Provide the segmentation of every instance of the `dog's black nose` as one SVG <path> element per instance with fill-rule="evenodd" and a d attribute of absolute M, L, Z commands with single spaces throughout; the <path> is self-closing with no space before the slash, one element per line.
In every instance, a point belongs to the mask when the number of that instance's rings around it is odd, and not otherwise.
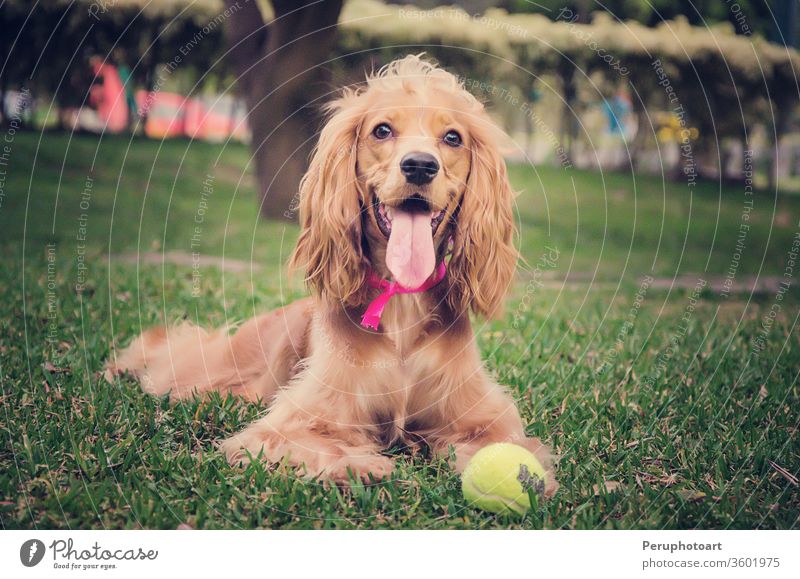
<path fill-rule="evenodd" d="M 432 154 L 415 152 L 405 155 L 401 160 L 400 165 L 401 171 L 405 175 L 407 182 L 417 185 L 429 184 L 437 174 L 439 170 L 439 164 Z"/>

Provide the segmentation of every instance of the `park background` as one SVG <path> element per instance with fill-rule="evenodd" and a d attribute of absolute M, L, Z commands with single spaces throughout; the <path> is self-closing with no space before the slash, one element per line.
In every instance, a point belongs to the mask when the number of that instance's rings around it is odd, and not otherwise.
<path fill-rule="evenodd" d="M 420 3 L 143 0 L 26 2 L 7 0 L 1 4 L 0 283 L 0 519 L 4 528 L 506 528 L 795 528 L 800 524 L 797 258 L 800 247 L 800 172 L 798 4 L 792 1 L 582 1 Z M 297 236 L 294 207 L 297 184 L 320 127 L 319 107 L 341 86 L 362 82 L 365 74 L 404 54 L 424 52 L 460 77 L 511 136 L 507 158 L 514 187 L 522 257 L 505 317 L 475 325 L 490 370 L 514 392 L 530 430 L 558 452 L 561 489 L 554 499 L 521 519 L 484 514 L 463 501 L 457 476 L 443 462 L 395 450 L 401 465 L 391 482 L 340 489 L 301 481 L 282 468 L 230 468 L 213 446 L 265 408 L 222 398 L 173 405 L 147 396 L 130 380 L 108 385 L 98 374 L 113 344 L 123 345 L 143 328 L 187 318 L 204 325 L 232 324 L 304 295 L 303 283 L 286 277 L 284 264 Z"/>

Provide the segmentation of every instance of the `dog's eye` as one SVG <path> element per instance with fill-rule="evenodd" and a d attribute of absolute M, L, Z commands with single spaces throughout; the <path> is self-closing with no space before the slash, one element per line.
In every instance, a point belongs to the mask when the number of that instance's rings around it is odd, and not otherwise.
<path fill-rule="evenodd" d="M 393 133 L 391 127 L 385 123 L 381 123 L 374 128 L 372 132 L 374 137 L 380 140 L 384 140 L 392 136 Z"/>
<path fill-rule="evenodd" d="M 454 130 L 449 130 L 445 135 L 443 139 L 445 143 L 453 147 L 459 147 L 462 143 L 462 139 L 459 133 Z"/>

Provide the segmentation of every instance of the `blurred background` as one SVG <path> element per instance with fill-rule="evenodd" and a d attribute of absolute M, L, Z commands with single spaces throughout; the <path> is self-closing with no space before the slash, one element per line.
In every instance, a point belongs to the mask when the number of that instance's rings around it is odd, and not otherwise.
<path fill-rule="evenodd" d="M 406 53 L 423 51 L 466 79 L 468 88 L 489 104 L 518 145 L 513 155 L 540 164 L 570 165 L 582 169 L 635 170 L 683 180 L 690 171 L 699 178 L 744 181 L 743 166 L 751 163 L 756 185 L 769 188 L 797 189 L 800 164 L 800 141 L 793 113 L 798 99 L 798 3 L 792 0 L 685 0 L 540 1 L 384 2 L 377 0 L 322 1 L 304 3 L 257 0 L 54 0 L 36 3 L 8 0 L 2 3 L 2 119 L 35 130 L 135 135 L 156 140 L 184 138 L 215 142 L 242 141 L 253 145 L 253 169 L 260 193 L 270 197 L 262 206 L 264 216 L 281 218 L 291 200 L 319 123 L 318 107 L 336 87 L 363 80 L 364 73 Z M 679 155 L 681 143 L 692 146 L 692 159 Z"/>
<path fill-rule="evenodd" d="M 507 159 L 519 195 L 520 247 L 530 262 L 540 256 L 546 243 L 571 255 L 546 273 L 554 279 L 603 277 L 617 280 L 649 274 L 675 277 L 703 272 L 754 288 L 784 271 L 784 249 L 795 236 L 800 188 L 798 2 L 791 0 L 663 0 L 462 2 L 452 5 L 362 0 L 301 2 L 257 0 L 57 0 L 35 3 L 7 0 L 0 7 L 3 65 L 0 85 L 4 142 L 0 196 L 0 227 L 9 248 L 30 251 L 48 240 L 69 248 L 82 241 L 84 265 L 100 254 L 162 262 L 167 251 L 173 261 L 200 268 L 216 263 L 206 257 L 227 256 L 278 270 L 294 240 L 298 184 L 321 125 L 320 107 L 343 86 L 362 83 L 366 74 L 407 53 L 424 53 L 458 75 L 512 137 Z M 75 223 L 85 221 L 84 240 L 75 240 Z"/>

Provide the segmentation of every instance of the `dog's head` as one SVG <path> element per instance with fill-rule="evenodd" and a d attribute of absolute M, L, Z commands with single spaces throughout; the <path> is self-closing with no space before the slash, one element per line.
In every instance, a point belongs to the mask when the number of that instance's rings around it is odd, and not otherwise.
<path fill-rule="evenodd" d="M 458 314 L 471 310 L 486 317 L 495 314 L 501 306 L 516 265 L 517 253 L 513 245 L 514 225 L 511 189 L 497 143 L 503 134 L 487 116 L 483 106 L 453 75 L 414 55 L 393 62 L 368 78 L 365 86 L 356 90 L 348 89 L 327 107 L 329 115 L 301 187 L 300 208 L 301 234 L 292 259 L 292 267 L 305 268 L 308 284 L 321 296 L 353 307 L 363 304 L 368 266 L 406 287 L 418 287 L 432 274 L 438 262 L 445 258 L 450 240 L 454 243 L 447 276 L 449 305 Z"/>

